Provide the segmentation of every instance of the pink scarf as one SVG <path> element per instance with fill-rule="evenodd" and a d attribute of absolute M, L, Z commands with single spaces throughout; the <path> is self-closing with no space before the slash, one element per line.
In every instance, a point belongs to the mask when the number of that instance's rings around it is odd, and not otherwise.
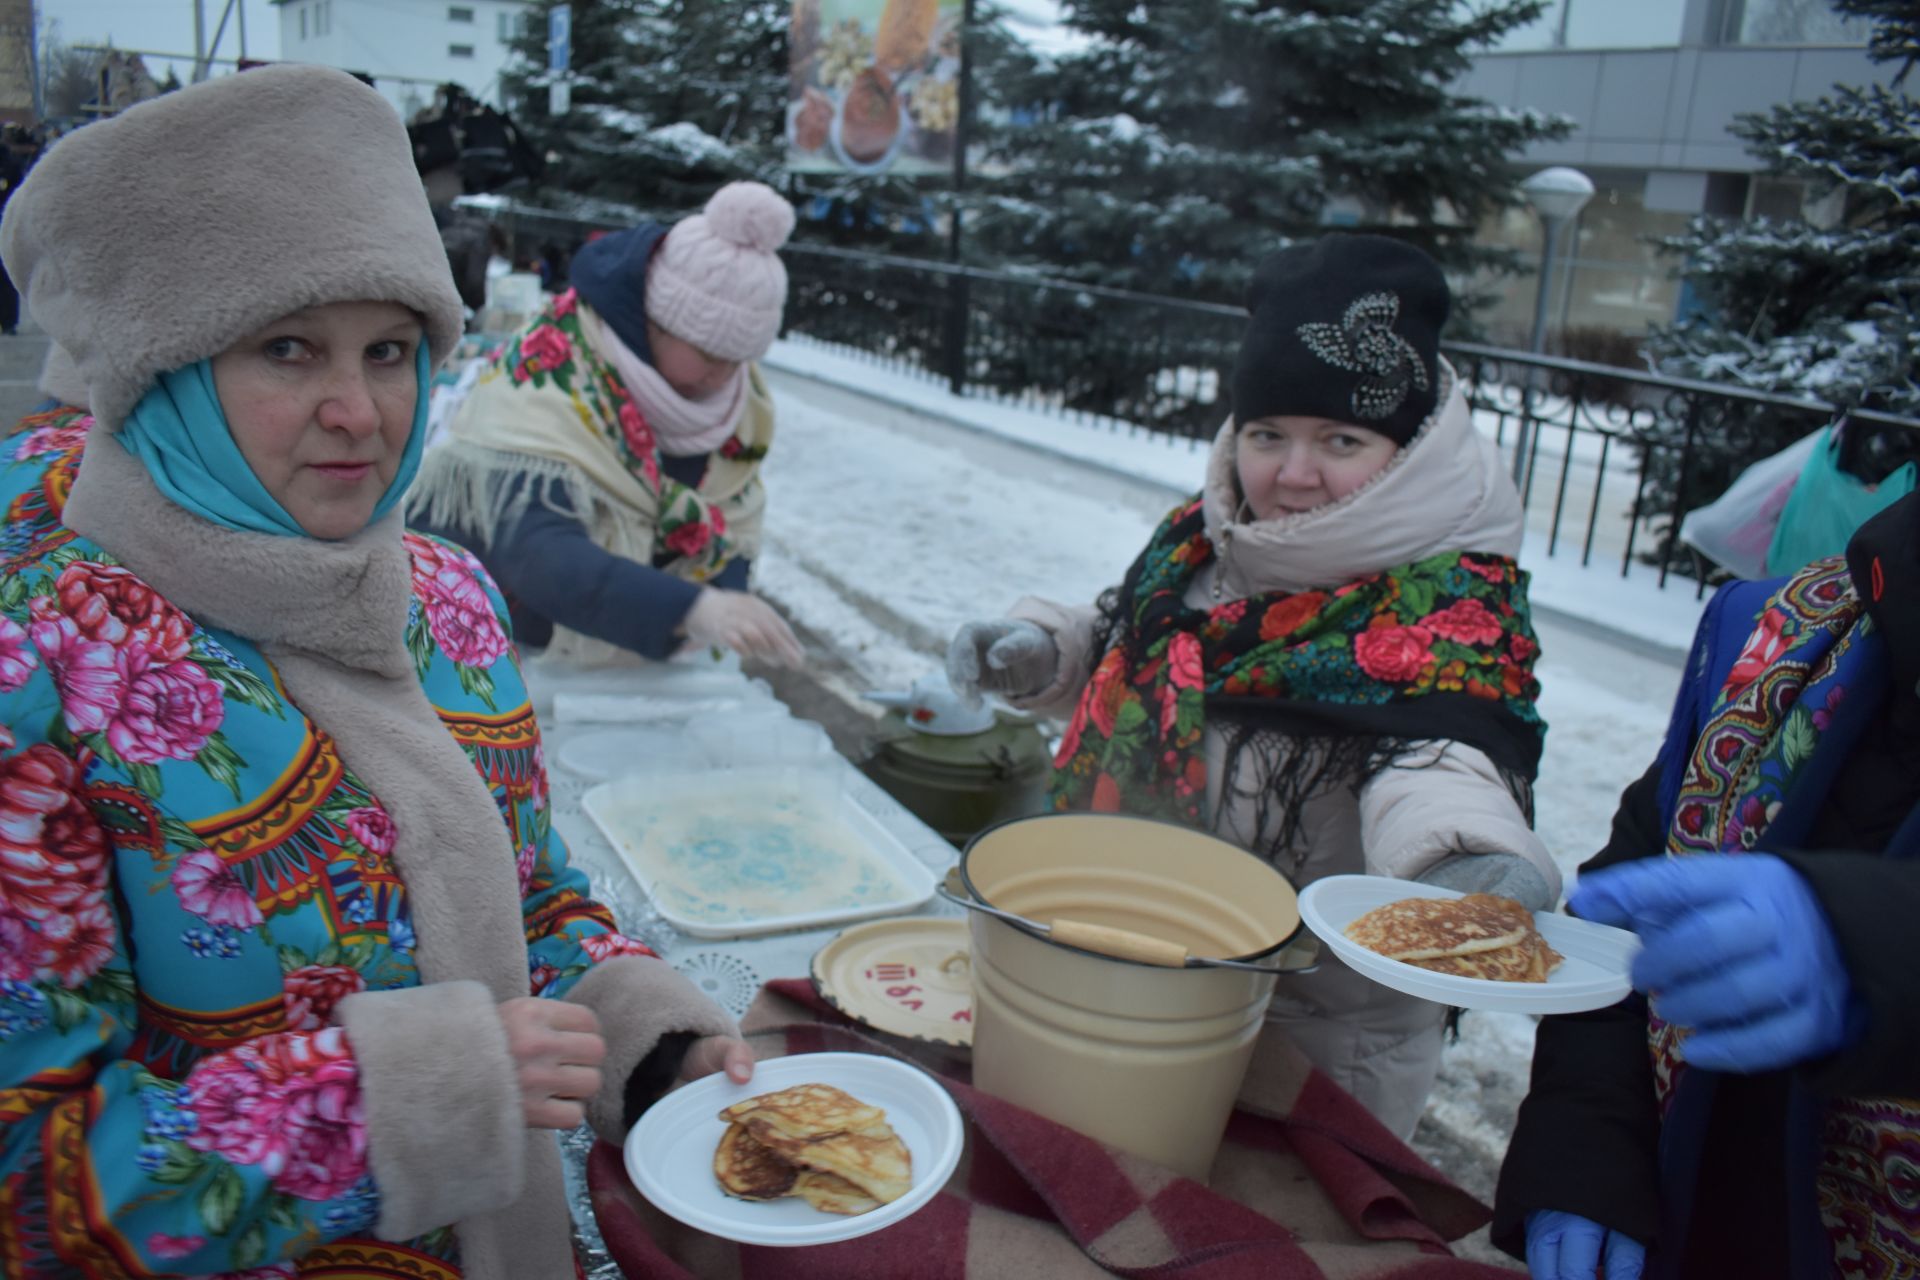
<path fill-rule="evenodd" d="M 747 367 L 743 362 L 728 383 L 712 395 L 697 401 L 682 398 L 655 368 L 627 347 L 600 317 L 588 313 L 582 317 L 591 323 L 585 330 L 606 360 L 611 364 L 651 427 L 662 453 L 677 457 L 706 455 L 719 448 L 735 431 L 746 403 Z"/>

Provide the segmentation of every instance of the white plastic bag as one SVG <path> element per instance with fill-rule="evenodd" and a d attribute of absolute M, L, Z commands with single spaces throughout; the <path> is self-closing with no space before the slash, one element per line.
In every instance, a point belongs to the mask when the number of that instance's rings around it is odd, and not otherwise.
<path fill-rule="evenodd" d="M 1766 558 L 1782 512 L 1805 465 L 1829 435 L 1830 428 L 1820 428 L 1777 453 L 1750 465 L 1717 500 L 1688 513 L 1681 523 L 1680 539 L 1740 578 L 1755 579 L 1766 577 Z"/>

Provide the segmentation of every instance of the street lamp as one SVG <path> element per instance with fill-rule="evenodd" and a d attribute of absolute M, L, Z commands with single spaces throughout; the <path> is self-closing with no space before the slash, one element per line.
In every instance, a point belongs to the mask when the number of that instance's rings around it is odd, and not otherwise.
<path fill-rule="evenodd" d="M 1535 309 L 1529 348 L 1536 355 L 1543 352 L 1547 321 L 1552 264 L 1563 229 L 1574 220 L 1596 192 L 1592 181 L 1583 173 L 1571 167 L 1554 166 L 1535 173 L 1521 184 L 1520 189 L 1543 223 L 1543 240 Z M 1531 441 L 1531 392 L 1533 380 L 1530 375 L 1527 400 L 1519 427 L 1513 471 L 1516 486 L 1524 483 Z"/>

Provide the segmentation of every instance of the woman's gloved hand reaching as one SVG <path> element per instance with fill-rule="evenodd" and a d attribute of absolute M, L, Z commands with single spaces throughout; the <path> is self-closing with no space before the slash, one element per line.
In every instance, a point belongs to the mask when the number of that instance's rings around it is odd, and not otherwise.
<path fill-rule="evenodd" d="M 1539 1210 L 1526 1217 L 1526 1258 L 1531 1280 L 1595 1280 L 1596 1276 L 1604 1276 L 1604 1280 L 1640 1280 L 1645 1264 L 1645 1248 L 1640 1242 L 1583 1217 L 1558 1210 Z"/>
<path fill-rule="evenodd" d="M 977 704 L 983 693 L 1017 697 L 1038 693 L 1054 680 L 1059 664 L 1058 648 L 1050 635 L 1037 624 L 1024 620 L 1002 619 L 964 623 L 954 634 L 945 658 L 950 685 L 965 700 Z"/>
<path fill-rule="evenodd" d="M 681 626 L 692 645 L 728 648 L 744 657 L 761 659 L 783 667 L 798 668 L 805 662 L 804 652 L 786 621 L 769 604 L 747 592 L 708 587 L 700 591 Z"/>
<path fill-rule="evenodd" d="M 1582 918 L 1635 931 L 1645 943 L 1631 970 L 1635 988 L 1651 996 L 1653 1011 L 1667 1022 L 1692 1030 L 1679 1050 L 1689 1064 L 1717 1071 L 1760 1072 L 1788 1067 L 1831 1054 L 1859 1040 L 1867 1011 L 1853 987 L 1828 919 L 1807 881 L 1787 863 L 1767 853 L 1648 859 L 1583 875 L 1569 899 L 1569 910 Z"/>

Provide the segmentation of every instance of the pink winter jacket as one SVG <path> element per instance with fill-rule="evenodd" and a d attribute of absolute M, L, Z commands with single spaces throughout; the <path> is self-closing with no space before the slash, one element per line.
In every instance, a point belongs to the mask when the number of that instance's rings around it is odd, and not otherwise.
<path fill-rule="evenodd" d="M 1517 556 L 1522 532 L 1522 505 L 1493 445 L 1476 431 L 1452 370 L 1443 363 L 1440 407 L 1387 469 L 1349 497 L 1310 512 L 1271 521 L 1242 522 L 1234 483 L 1234 425 L 1223 426 L 1211 450 L 1204 496 L 1206 527 L 1217 556 L 1189 589 L 1186 603 L 1203 609 L 1255 594 L 1335 587 L 1376 571 L 1454 549 Z M 1357 792 L 1339 787 L 1306 803 L 1299 848 L 1280 865 L 1298 889 L 1323 876 L 1358 873 L 1413 878 L 1452 853 L 1511 853 L 1529 859 L 1558 895 L 1561 875 L 1486 754 L 1463 744 L 1446 742 L 1402 766 L 1385 769 Z M 1442 1007 L 1391 992 L 1325 955 L 1319 973 L 1281 981 L 1269 1014 L 1327 1072 L 1403 1136 L 1411 1133 L 1438 1070 Z M 1061 657 L 1054 682 L 1016 705 L 1046 714 L 1070 714 L 1100 655 L 1093 651 L 1094 606 L 1065 606 L 1030 597 L 1017 603 L 1011 616 L 1035 622 L 1052 635 Z M 1216 832 L 1250 849 L 1267 845 L 1275 832 L 1257 830 L 1252 796 L 1219 807 L 1226 739 L 1210 727 L 1205 740 L 1209 769 L 1209 811 L 1220 811 Z"/>

